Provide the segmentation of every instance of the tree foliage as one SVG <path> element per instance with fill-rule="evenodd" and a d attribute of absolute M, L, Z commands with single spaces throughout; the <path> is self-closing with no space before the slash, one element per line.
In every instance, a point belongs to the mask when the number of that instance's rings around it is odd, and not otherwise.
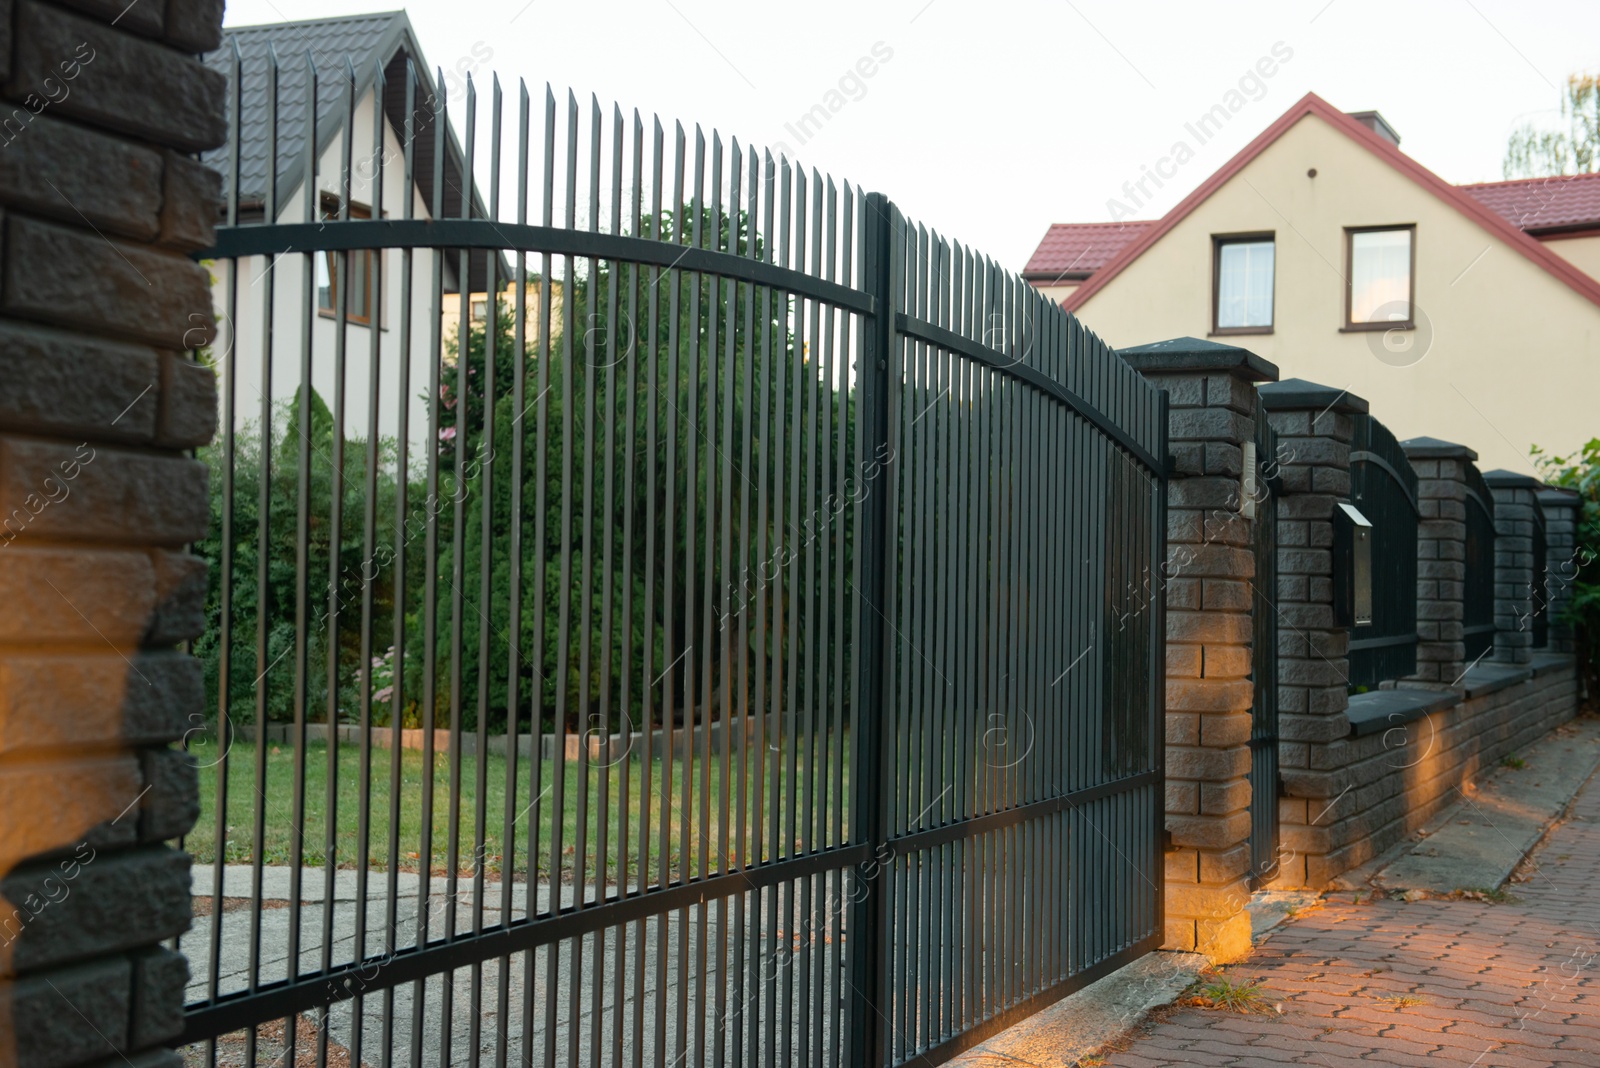
<path fill-rule="evenodd" d="M 1569 76 L 1561 103 L 1561 114 L 1565 129 L 1542 129 L 1530 123 L 1517 128 L 1509 137 L 1502 173 L 1508 179 L 1567 175 L 1593 172 L 1600 163 L 1600 75 L 1576 73 Z"/>
<path fill-rule="evenodd" d="M 330 522 L 339 449 L 330 412 L 313 393 L 305 436 L 299 398 L 275 414 L 269 441 L 266 603 L 258 595 L 261 448 L 259 428 L 245 428 L 235 457 L 232 709 L 236 722 L 252 718 L 258 677 L 268 718 L 292 717 L 296 689 L 300 442 L 309 451 L 309 538 L 306 544 L 308 719 L 319 720 L 328 701 L 329 590 L 336 589 L 340 609 L 333 704 L 345 720 L 356 718 L 371 673 L 373 721 L 475 728 L 481 716 L 497 732 L 515 715 L 518 727 L 589 729 L 638 729 L 647 701 L 658 724 L 664 707 L 747 705 L 728 691 L 754 674 L 735 667 L 775 659 L 790 627 L 819 642 L 837 566 L 850 567 L 845 477 L 854 467 L 853 399 L 835 353 L 828 376 L 795 332 L 793 307 L 782 295 L 707 276 L 600 261 L 543 287 L 557 327 L 545 336 L 531 317 L 518 353 L 513 306 L 496 299 L 490 315 L 447 343 L 441 374 L 437 439 L 414 451 L 402 473 L 396 441 L 376 443 L 376 552 L 364 549 L 368 442 L 343 440 L 343 516 L 336 538 Z M 205 451 L 213 470 L 213 535 L 198 550 L 213 563 L 209 629 L 198 649 L 214 686 L 220 677 L 220 554 L 225 455 L 218 445 Z M 744 254 L 752 237 L 745 217 L 704 213 L 701 227 L 719 227 L 723 246 Z M 374 656 L 363 665 L 358 628 L 369 582 Z M 676 241 L 678 220 L 668 212 L 649 231 Z M 800 567 L 808 552 L 829 561 L 830 575 Z M 397 614 L 406 634 L 401 650 L 390 649 Z M 396 533 L 405 547 L 404 575 L 396 566 Z M 258 618 L 267 637 L 264 658 L 257 655 Z M 404 490 L 405 520 L 397 532 L 395 514 Z"/>
<path fill-rule="evenodd" d="M 1574 550 L 1570 560 L 1548 559 L 1547 566 L 1549 584 L 1570 584 L 1571 595 L 1564 612 L 1564 619 L 1573 626 L 1587 694 L 1600 694 L 1600 438 L 1591 439 L 1576 453 L 1563 457 L 1547 455 L 1535 448 L 1535 457 L 1546 483 L 1576 491 L 1580 501 Z"/>

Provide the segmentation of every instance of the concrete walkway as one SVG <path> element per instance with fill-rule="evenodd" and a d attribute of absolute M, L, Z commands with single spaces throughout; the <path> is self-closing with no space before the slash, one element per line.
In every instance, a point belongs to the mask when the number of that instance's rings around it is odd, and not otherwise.
<path fill-rule="evenodd" d="M 1166 1008 L 1096 1062 L 1117 1068 L 1213 1067 L 1264 1068 L 1287 1064 L 1461 1065 L 1476 1068 L 1600 1067 L 1600 782 L 1590 779 L 1568 814 L 1505 890 L 1515 898 L 1506 902 L 1439 897 L 1408 900 L 1358 891 L 1330 894 L 1324 906 L 1287 922 L 1244 963 L 1225 970 L 1236 980 L 1261 979 L 1266 987 L 1260 1013 L 1243 1014 L 1198 1007 Z"/>

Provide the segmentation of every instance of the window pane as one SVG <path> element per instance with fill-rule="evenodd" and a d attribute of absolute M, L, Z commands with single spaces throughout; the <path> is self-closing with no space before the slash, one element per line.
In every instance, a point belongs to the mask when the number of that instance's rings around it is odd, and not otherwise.
<path fill-rule="evenodd" d="M 1272 325 L 1274 266 L 1274 242 L 1270 240 L 1226 243 L 1220 247 L 1218 261 L 1218 288 L 1216 322 L 1217 328 L 1268 327 Z"/>
<path fill-rule="evenodd" d="M 316 280 L 318 295 L 319 308 L 327 310 L 333 310 L 333 295 L 330 276 L 329 262 L 334 255 L 332 252 L 316 258 Z"/>
<path fill-rule="evenodd" d="M 1394 230 L 1357 232 L 1351 235 L 1351 323 L 1409 321 L 1411 317 L 1411 230 Z"/>

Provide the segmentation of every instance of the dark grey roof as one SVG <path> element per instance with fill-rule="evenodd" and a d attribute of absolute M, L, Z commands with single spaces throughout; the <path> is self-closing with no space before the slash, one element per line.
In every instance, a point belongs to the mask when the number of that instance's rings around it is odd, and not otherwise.
<path fill-rule="evenodd" d="M 265 197 L 272 105 L 267 95 L 269 67 L 274 52 L 278 63 L 277 118 L 278 203 L 280 207 L 299 184 L 304 159 L 309 58 L 318 69 L 318 149 L 331 142 L 343 120 L 342 106 L 347 62 L 355 67 L 358 95 L 372 84 L 375 62 L 386 63 L 410 32 L 407 16 L 398 12 L 271 24 L 224 29 L 222 46 L 204 57 L 206 64 L 229 78 L 230 110 L 235 47 L 239 56 L 241 75 L 239 172 L 241 201 L 253 204 Z M 223 173 L 225 186 L 231 181 L 229 151 L 226 146 L 207 153 L 204 160 Z"/>
<path fill-rule="evenodd" d="M 205 56 L 203 61 L 229 79 L 228 110 L 233 106 L 235 54 L 239 73 L 239 199 L 242 215 L 259 214 L 267 191 L 273 107 L 268 95 L 269 70 L 275 54 L 277 63 L 276 156 L 276 205 L 279 210 L 299 191 L 304 173 L 309 60 L 317 71 L 317 158 L 332 143 L 345 119 L 345 91 L 353 68 L 355 99 L 360 100 L 383 70 L 382 104 L 389 123 L 403 138 L 407 123 L 406 86 L 408 60 L 415 78 L 414 173 L 424 204 L 434 205 L 435 131 L 430 121 L 434 71 L 427 64 L 405 11 L 225 28 L 221 47 Z M 446 122 L 441 218 L 461 215 L 463 158 L 457 137 Z M 207 152 L 202 159 L 223 174 L 225 198 L 232 184 L 230 147 Z M 472 272 L 475 287 L 488 260 L 474 253 Z M 486 213 L 475 183 L 472 187 L 473 214 L 480 218 Z"/>

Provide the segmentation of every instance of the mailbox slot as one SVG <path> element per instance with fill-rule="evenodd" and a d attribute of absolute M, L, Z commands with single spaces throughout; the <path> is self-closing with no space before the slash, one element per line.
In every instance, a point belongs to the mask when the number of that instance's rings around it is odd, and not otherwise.
<path fill-rule="evenodd" d="M 1334 610 L 1336 625 L 1358 627 L 1372 625 L 1372 524 L 1357 507 L 1348 503 L 1338 503 L 1333 516 Z"/>

